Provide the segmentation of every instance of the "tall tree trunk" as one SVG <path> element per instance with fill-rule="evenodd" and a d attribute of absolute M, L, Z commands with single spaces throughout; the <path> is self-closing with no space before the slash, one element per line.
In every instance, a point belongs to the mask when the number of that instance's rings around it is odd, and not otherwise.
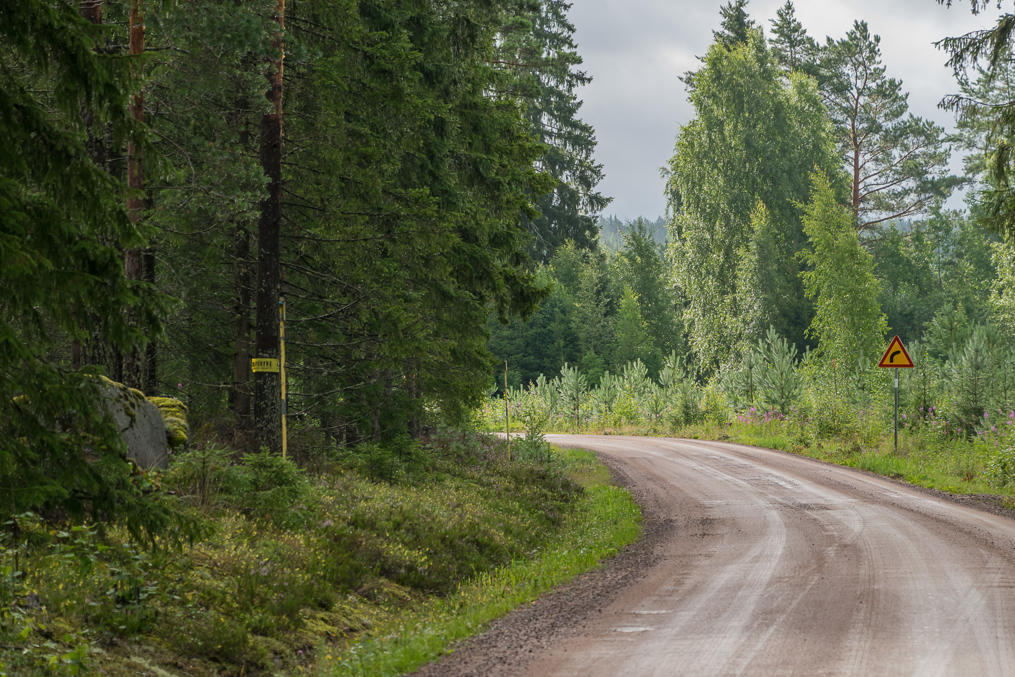
<path fill-rule="evenodd" d="M 79 5 L 79 15 L 95 24 L 101 24 L 103 20 L 102 18 L 103 0 L 80 0 Z"/>
<path fill-rule="evenodd" d="M 105 147 L 101 134 L 96 134 L 94 127 L 94 113 L 85 105 L 81 112 L 82 120 L 87 131 L 86 147 L 92 160 L 97 166 L 105 167 L 106 163 Z M 71 363 L 74 370 L 78 369 L 86 363 L 94 359 L 92 353 L 101 340 L 101 332 L 95 329 L 101 326 L 99 318 L 92 318 L 92 338 L 84 344 L 77 340 L 73 341 L 71 349 Z M 102 24 L 102 16 L 103 0 L 80 0 L 78 7 L 79 15 L 94 24 Z"/>
<path fill-rule="evenodd" d="M 272 110 L 264 115 L 261 122 L 260 157 L 263 169 L 269 180 L 268 194 L 262 202 L 258 233 L 258 273 L 256 307 L 256 327 L 255 350 L 258 357 L 278 359 L 280 355 L 279 308 L 281 269 L 280 250 L 282 171 L 281 164 L 282 142 L 282 97 L 284 46 L 283 40 L 285 0 L 277 0 L 276 18 L 279 28 L 274 45 L 277 57 L 271 63 L 268 73 L 269 89 L 265 94 L 273 105 Z M 254 414 L 258 446 L 272 451 L 281 449 L 281 412 L 280 373 L 260 371 L 254 374 Z"/>
<path fill-rule="evenodd" d="M 228 399 L 233 416 L 233 446 L 238 449 L 253 451 L 251 413 L 252 396 L 251 385 L 251 359 L 253 314 L 251 307 L 254 277 L 251 256 L 251 234 L 249 225 L 245 219 L 238 219 L 234 225 L 234 259 L 233 374 Z M 240 84 L 235 102 L 236 117 L 235 123 L 239 131 L 238 142 L 242 153 L 250 148 L 252 134 L 249 113 L 252 107 L 249 98 Z"/>
<path fill-rule="evenodd" d="M 158 391 L 157 346 L 155 340 L 149 340 L 145 354 L 144 374 L 142 389 L 146 394 L 155 395 Z M 144 280 L 153 286 L 156 282 L 156 262 L 155 249 L 151 247 L 146 247 L 142 256 L 142 275 Z"/>
<path fill-rule="evenodd" d="M 140 223 L 144 207 L 142 162 L 141 151 L 133 135 L 128 139 L 127 154 L 127 190 L 126 207 L 129 219 L 136 226 Z M 138 84 L 141 79 L 141 70 L 139 60 L 144 50 L 145 27 L 140 5 L 142 0 L 132 0 L 129 15 L 129 49 L 132 79 Z M 132 349 L 124 357 L 124 381 L 127 385 L 138 388 L 143 387 L 143 367 L 141 355 L 137 349 Z M 124 266 L 127 279 L 138 281 L 142 279 L 142 252 L 140 247 L 131 247 L 124 250 Z M 139 85 L 138 89 L 132 99 L 130 109 L 132 117 L 139 126 L 144 120 L 144 95 Z"/>
<path fill-rule="evenodd" d="M 237 223 L 234 236 L 235 283 L 233 374 L 229 400 L 235 419 L 234 445 L 245 449 L 249 444 L 251 397 L 250 386 L 251 326 L 251 298 L 252 280 L 250 260 L 250 234 L 245 224 Z"/>

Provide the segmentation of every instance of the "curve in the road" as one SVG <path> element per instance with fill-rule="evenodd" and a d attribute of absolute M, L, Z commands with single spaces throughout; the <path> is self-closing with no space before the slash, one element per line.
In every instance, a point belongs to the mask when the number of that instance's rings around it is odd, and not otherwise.
<path fill-rule="evenodd" d="M 647 530 L 654 530 L 650 557 L 640 557 L 636 574 L 616 577 L 612 589 L 577 583 L 533 609 L 511 616 L 431 669 L 433 674 L 629 675 L 1015 675 L 1015 521 L 951 502 L 882 478 L 788 454 L 732 444 L 669 439 L 590 436 L 548 436 L 553 443 L 595 450 L 629 484 L 643 506 Z"/>

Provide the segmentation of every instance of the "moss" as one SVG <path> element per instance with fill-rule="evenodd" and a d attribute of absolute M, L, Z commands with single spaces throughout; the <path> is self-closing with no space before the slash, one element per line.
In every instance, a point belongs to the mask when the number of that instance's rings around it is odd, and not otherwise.
<path fill-rule="evenodd" d="M 184 403 L 177 399 L 169 397 L 151 397 L 147 400 L 151 402 L 160 410 L 166 430 L 168 444 L 171 450 L 178 450 L 184 447 L 187 443 L 189 435 L 189 427 L 187 421 L 188 409 Z"/>

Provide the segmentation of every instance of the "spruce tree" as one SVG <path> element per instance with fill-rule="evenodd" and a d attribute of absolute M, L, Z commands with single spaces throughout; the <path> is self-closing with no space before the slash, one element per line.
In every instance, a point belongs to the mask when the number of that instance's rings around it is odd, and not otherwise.
<path fill-rule="evenodd" d="M 536 260 L 547 261 L 558 247 L 569 239 L 585 249 L 595 247 L 598 215 L 611 201 L 596 190 L 603 177 L 603 166 L 595 162 L 596 137 L 593 128 L 579 117 L 581 102 L 575 91 L 590 82 L 591 77 L 579 68 L 582 62 L 573 37 L 575 29 L 566 16 L 573 3 L 563 0 L 539 0 L 521 3 L 501 30 L 496 62 L 504 70 L 503 90 L 518 97 L 533 136 L 543 147 L 536 165 L 552 178 L 551 191 L 534 198 L 538 214 L 526 221 L 533 238 L 529 249 Z"/>
<path fill-rule="evenodd" d="M 751 32 L 759 30 L 757 24 L 749 18 L 746 8 L 749 0 L 732 0 L 720 8 L 721 23 L 719 31 L 713 31 L 713 41 L 722 45 L 727 48 L 747 43 Z"/>
<path fill-rule="evenodd" d="M 96 317 L 101 319 L 102 341 L 125 353 L 143 346 L 146 335 L 158 335 L 164 304 L 145 283 L 125 277 L 121 250 L 145 244 L 124 213 L 124 185 L 88 153 L 89 129 L 101 125 L 118 145 L 125 141 L 130 119 L 127 108 L 128 75 L 123 61 L 93 48 L 106 37 L 106 27 L 85 20 L 69 4 L 29 0 L 0 6 L 0 31 L 6 50 L 0 66 L 5 84 L 0 93 L 0 130 L 5 141 L 0 157 L 0 470 L 0 520 L 24 511 L 46 509 L 54 513 L 101 519 L 124 519 L 137 536 L 165 525 L 166 513 L 147 502 L 131 481 L 131 469 L 119 435 L 103 405 L 97 366 L 72 369 L 70 343 L 90 340 Z"/>
<path fill-rule="evenodd" d="M 774 58 L 783 70 L 787 72 L 799 71 L 814 76 L 818 75 L 819 47 L 816 41 L 807 34 L 803 26 L 796 17 L 795 8 L 791 0 L 787 0 L 785 4 L 778 10 L 776 18 L 771 21 L 771 36 L 769 40 Z"/>
<path fill-rule="evenodd" d="M 1003 11 L 991 27 L 944 39 L 936 45 L 951 54 L 947 65 L 952 66 L 960 83 L 967 81 L 969 69 L 983 68 L 985 85 L 1001 85 L 989 99 L 971 99 L 962 95 L 946 97 L 943 104 L 961 113 L 962 118 L 975 117 L 988 126 L 990 131 L 986 138 L 986 175 L 988 186 L 979 197 L 979 203 L 983 208 L 983 219 L 996 230 L 1009 234 L 1015 231 L 1015 111 L 1015 99 L 1004 85 L 1010 81 L 1015 14 Z M 995 4 L 983 0 L 970 0 L 971 11 L 975 14 Z M 951 0 L 938 0 L 939 4 L 951 5 Z"/>

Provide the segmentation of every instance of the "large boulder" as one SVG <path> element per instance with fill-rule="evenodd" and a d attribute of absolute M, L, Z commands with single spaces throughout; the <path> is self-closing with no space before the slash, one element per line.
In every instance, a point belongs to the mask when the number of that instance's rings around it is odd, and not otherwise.
<path fill-rule="evenodd" d="M 103 379 L 102 391 L 107 407 L 123 438 L 127 448 L 127 456 L 144 470 L 155 468 L 165 469 L 168 465 L 169 449 L 167 442 L 167 430 L 158 407 L 146 399 L 141 392 L 110 380 Z"/>

